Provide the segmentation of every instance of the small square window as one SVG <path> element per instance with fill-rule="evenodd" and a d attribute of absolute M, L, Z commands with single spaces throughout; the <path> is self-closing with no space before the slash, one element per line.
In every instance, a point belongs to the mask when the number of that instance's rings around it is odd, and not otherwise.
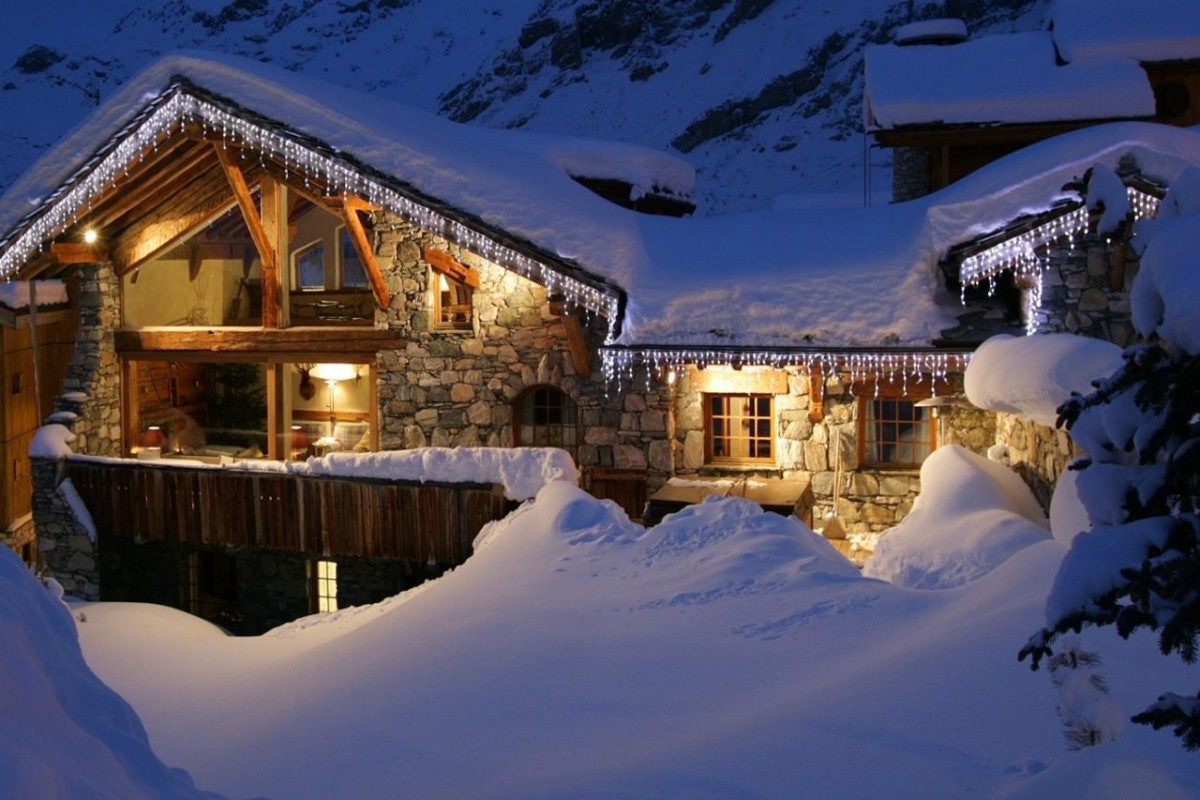
<path fill-rule="evenodd" d="M 705 398 L 706 438 L 708 461 L 712 463 L 774 463 L 774 429 L 773 396 L 763 394 L 707 394 Z"/>
<path fill-rule="evenodd" d="M 434 293 L 436 326 L 440 329 L 470 331 L 473 326 L 473 297 L 472 288 L 467 284 L 439 272 L 434 272 L 432 276 L 436 289 Z"/>

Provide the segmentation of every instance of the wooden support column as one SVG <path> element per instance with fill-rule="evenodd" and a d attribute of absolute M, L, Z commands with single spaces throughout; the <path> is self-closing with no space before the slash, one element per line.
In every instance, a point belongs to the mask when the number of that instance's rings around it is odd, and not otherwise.
<path fill-rule="evenodd" d="M 553 295 L 549 302 L 550 313 L 562 320 L 569 352 L 577 374 L 584 378 L 590 377 L 592 373 L 592 366 L 586 336 L 577 310 L 567 310 L 565 301 L 561 295 Z"/>
<path fill-rule="evenodd" d="M 811 422 L 818 423 L 823 420 L 825 413 L 824 407 L 825 393 L 824 371 L 819 367 L 814 365 L 809 368 L 808 379 L 808 386 L 809 406 L 808 417 Z"/>

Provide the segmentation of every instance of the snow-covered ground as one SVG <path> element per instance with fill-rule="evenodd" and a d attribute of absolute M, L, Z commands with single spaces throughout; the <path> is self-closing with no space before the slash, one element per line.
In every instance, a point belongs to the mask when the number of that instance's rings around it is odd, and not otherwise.
<path fill-rule="evenodd" d="M 1200 793 L 1200 764 L 1168 735 L 1130 725 L 1117 743 L 1073 754 L 1065 750 L 1048 677 L 1016 662 L 1016 650 L 1042 620 L 1042 607 L 1065 547 L 1049 539 L 1020 550 L 983 577 L 957 588 L 921 592 L 862 577 L 822 540 L 795 521 L 768 514 L 738 498 L 692 506 L 648 532 L 566 482 L 553 482 L 534 501 L 486 531 L 472 560 L 435 582 L 376 606 L 303 620 L 259 638 L 232 638 L 194 618 L 159 606 L 97 603 L 74 608 L 87 662 L 140 713 L 155 751 L 166 763 L 187 769 L 200 787 L 236 796 L 357 797 L 1131 797 L 1157 786 L 1155 797 L 1193 797 Z M 1110 633 L 1090 632 L 1083 644 L 1101 652 L 1114 698 L 1127 714 L 1150 701 L 1156 690 L 1193 686 L 1194 672 L 1158 655 L 1148 638 L 1122 644 Z M 3 708 L 40 676 L 21 671 L 22 654 L 4 650 Z M 22 717 L 43 741 L 63 737 L 60 718 L 41 714 Z M 10 614 L 3 623 L 33 637 L 68 637 Z M 53 757 L 60 772 L 86 768 L 65 744 Z M 6 571 L 4 595 L 33 581 Z"/>

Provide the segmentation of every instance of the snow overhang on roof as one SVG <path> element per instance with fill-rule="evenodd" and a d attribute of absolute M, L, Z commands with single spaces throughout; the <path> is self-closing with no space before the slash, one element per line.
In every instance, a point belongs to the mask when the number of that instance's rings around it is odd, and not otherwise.
<path fill-rule="evenodd" d="M 664 154 L 632 145 L 490 130 L 457 124 L 417 111 L 252 62 L 208 55 L 170 55 L 141 73 L 21 177 L 0 200 L 0 276 L 9 276 L 89 208 L 88 203 L 183 125 L 197 125 L 235 145 L 267 153 L 330 193 L 359 195 L 543 285 L 618 324 L 624 289 L 640 264 L 641 243 L 635 214 L 607 202 L 577 184 L 570 174 L 584 168 L 589 174 L 611 176 L 635 186 L 689 198 L 695 174 L 689 164 Z"/>
<path fill-rule="evenodd" d="M 1120 57 L 1147 63 L 1200 59 L 1200 12 L 1194 0 L 1056 0 L 1049 12 L 1049 24 L 1061 58 L 1069 62 L 1108 57 Z"/>
<path fill-rule="evenodd" d="M 1149 117 L 1155 113 L 1155 100 L 1148 78 L 1136 61 L 1125 58 L 1092 59 L 1064 65 L 1059 64 L 1053 38 L 1047 31 L 989 36 L 955 45 L 902 46 L 891 44 L 867 47 L 865 57 L 864 117 L 867 130 L 884 130 L 923 125 L 991 125 Z"/>

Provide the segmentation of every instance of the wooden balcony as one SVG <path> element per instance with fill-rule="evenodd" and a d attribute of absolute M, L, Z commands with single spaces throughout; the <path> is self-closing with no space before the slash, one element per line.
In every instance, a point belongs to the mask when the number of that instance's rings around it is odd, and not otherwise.
<path fill-rule="evenodd" d="M 471 555 L 471 542 L 485 523 L 503 517 L 511 508 L 500 487 L 480 484 L 437 484 L 184 466 L 132 460 L 124 461 L 71 458 L 67 460 L 68 475 L 92 515 L 99 540 L 117 537 L 141 542 L 169 541 L 187 545 L 220 545 L 240 550 L 274 550 L 329 557 L 345 556 L 457 565 Z"/>

